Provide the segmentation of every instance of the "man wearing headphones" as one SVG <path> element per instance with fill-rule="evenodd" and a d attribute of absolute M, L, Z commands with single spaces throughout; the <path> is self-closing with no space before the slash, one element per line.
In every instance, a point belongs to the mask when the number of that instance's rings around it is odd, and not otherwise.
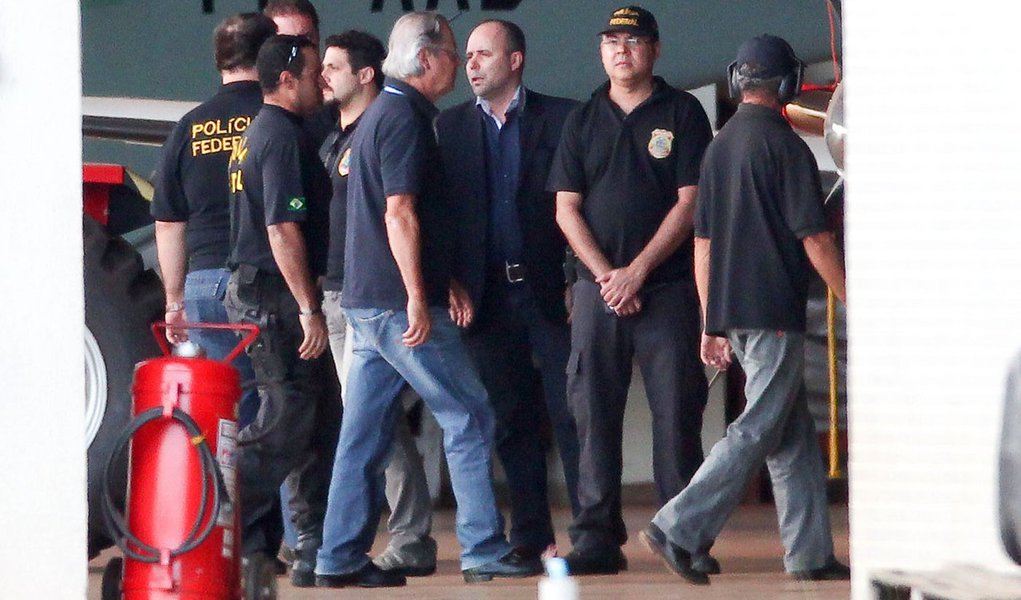
<path fill-rule="evenodd" d="M 747 374 L 745 409 L 711 451 L 686 488 L 661 509 L 639 537 L 666 565 L 693 584 L 708 584 L 707 574 L 692 568 L 692 556 L 709 549 L 740 500 L 748 482 L 766 463 L 772 477 L 786 570 L 797 580 L 849 579 L 849 568 L 835 560 L 827 504 L 824 469 L 803 386 L 806 305 L 810 268 L 814 268 L 842 302 L 846 300 L 842 262 L 832 234 L 826 228 L 818 169 L 810 150 L 780 115 L 781 107 L 799 92 L 803 65 L 785 40 L 766 34 L 744 42 L 729 69 L 731 94 L 741 100 L 738 110 L 709 146 L 702 164 L 695 225 L 695 274 L 704 320 L 701 353 L 703 362 L 720 369 L 728 367 L 732 350 Z"/>

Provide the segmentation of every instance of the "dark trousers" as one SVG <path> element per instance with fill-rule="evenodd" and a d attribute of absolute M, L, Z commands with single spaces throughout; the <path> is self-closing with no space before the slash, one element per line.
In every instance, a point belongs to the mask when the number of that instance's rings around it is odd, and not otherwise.
<path fill-rule="evenodd" d="M 254 421 L 239 433 L 238 467 L 239 471 L 243 553 L 264 552 L 273 556 L 279 546 L 281 531 L 279 513 L 273 508 L 279 497 L 280 484 L 293 472 L 296 501 L 290 506 L 299 510 L 293 518 L 300 538 L 320 538 L 339 419 L 320 417 L 321 407 L 331 406 L 328 382 L 333 363 L 327 355 L 310 361 L 299 359 L 297 350 L 304 336 L 298 317 L 298 306 L 282 277 L 243 266 L 232 273 L 224 303 L 231 322 L 255 323 L 261 330 L 260 336 L 248 349 L 262 402 Z M 324 412 L 339 411 L 339 398 L 333 398 L 335 408 Z"/>
<path fill-rule="evenodd" d="M 697 298 L 692 282 L 672 282 L 655 286 L 642 295 L 643 307 L 637 315 L 621 318 L 609 313 L 596 283 L 582 279 L 574 285 L 574 308 L 571 328 L 572 348 L 568 366 L 568 400 L 576 419 L 581 446 L 579 493 L 581 510 L 568 530 L 575 549 L 603 549 L 624 544 L 628 538 L 621 514 L 621 492 L 623 419 L 634 359 L 640 368 L 652 416 L 654 479 L 661 504 L 682 491 L 703 460 L 701 441 L 702 415 L 707 399 L 707 383 L 699 356 L 700 331 Z"/>
<path fill-rule="evenodd" d="M 290 472 L 286 479 L 288 492 L 285 516 L 289 514 L 295 530 L 297 541 L 296 548 L 319 547 L 322 539 L 322 529 L 331 478 L 335 452 L 338 441 L 342 417 L 341 389 L 331 350 L 327 349 L 321 356 L 312 362 L 312 377 L 321 385 L 320 393 L 316 394 L 314 426 L 311 432 L 309 452 L 305 459 Z"/>
<path fill-rule="evenodd" d="M 495 449 L 506 474 L 511 504 L 511 524 L 509 539 L 512 545 L 540 551 L 555 541 L 548 500 L 546 456 L 540 424 L 547 410 L 561 452 L 569 492 L 573 505 L 577 480 L 577 432 L 565 400 L 566 385 L 565 370 L 570 347 L 568 325 L 551 322 L 541 313 L 523 284 L 520 288 L 507 286 L 502 291 L 500 299 L 485 298 L 476 324 L 463 338 L 486 389 L 495 414 Z M 542 380 L 544 393 L 538 393 L 534 384 L 537 367 Z M 561 438 L 565 438 L 567 448 L 561 443 Z"/>

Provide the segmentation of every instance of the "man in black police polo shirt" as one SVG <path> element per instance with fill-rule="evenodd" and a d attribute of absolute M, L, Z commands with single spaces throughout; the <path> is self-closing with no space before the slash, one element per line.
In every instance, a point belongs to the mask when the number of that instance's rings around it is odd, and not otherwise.
<path fill-rule="evenodd" d="M 228 263 L 232 271 L 225 301 L 230 321 L 257 323 L 262 333 L 249 351 L 263 397 L 256 420 L 238 435 L 244 555 L 275 555 L 277 518 L 270 508 L 287 473 L 309 460 L 316 417 L 317 400 L 322 390 L 329 363 L 319 357 L 327 347 L 327 335 L 314 278 L 323 272 L 329 183 L 321 162 L 302 128 L 302 119 L 322 106 L 322 81 L 318 53 L 306 37 L 277 35 L 268 40 L 258 54 L 257 68 L 265 103 L 230 157 L 229 180 L 232 193 L 231 216 L 232 249 Z M 292 579 L 297 585 L 310 585 L 318 531 L 317 514 L 299 515 L 299 552 L 311 555 L 295 564 Z M 307 548 L 303 548 L 302 531 L 307 533 Z"/>
<path fill-rule="evenodd" d="M 421 395 L 443 429 L 446 455 L 457 506 L 457 527 L 463 576 L 467 582 L 486 581 L 496 577 L 523 577 L 541 572 L 539 561 L 523 561 L 505 540 L 492 486 L 490 457 L 492 449 L 493 413 L 448 310 L 448 293 L 455 298 L 455 313 L 463 312 L 466 293 L 451 283 L 449 261 L 452 228 L 437 145 L 432 124 L 438 112 L 434 103 L 452 90 L 460 57 L 448 22 L 436 13 L 414 12 L 400 17 L 392 29 L 384 71 L 388 75 L 381 96 L 366 110 L 352 140 L 342 305 L 352 331 L 354 351 L 346 383 L 345 412 L 335 462 L 322 548 L 318 556 L 316 585 L 329 587 L 356 586 L 375 587 L 406 585 L 405 577 L 379 569 L 368 557 L 385 500 L 383 468 L 392 444 L 395 421 L 400 412 L 396 399 L 406 381 Z"/>
<path fill-rule="evenodd" d="M 660 51 L 658 28 L 652 13 L 636 6 L 614 10 L 600 40 L 602 63 L 610 80 L 568 118 L 547 189 L 557 192 L 557 221 L 578 258 L 568 371 L 568 399 L 577 421 L 581 447 L 579 495 L 581 510 L 570 529 L 574 550 L 565 558 L 574 574 L 615 573 L 627 567 L 620 546 L 628 539 L 621 513 L 622 425 L 634 356 L 641 369 L 652 414 L 654 478 L 661 503 L 681 491 L 702 460 L 701 438 L 702 414 L 707 399 L 707 383 L 698 356 L 699 323 L 697 298 L 691 272 L 692 251 L 691 232 L 700 161 L 712 134 L 708 120 L 697 99 L 653 76 L 653 67 Z M 715 567 L 706 555 L 706 569 Z"/>
<path fill-rule="evenodd" d="M 350 177 L 352 136 L 366 108 L 379 96 L 383 83 L 382 62 L 386 52 L 382 42 L 368 33 L 352 30 L 326 38 L 322 72 L 327 84 L 323 99 L 337 107 L 340 116 L 319 152 L 334 185 L 330 206 L 330 240 L 324 291 L 323 309 L 329 332 L 330 345 L 338 373 L 344 377 L 346 364 L 350 362 L 351 347 L 346 335 L 347 324 L 341 305 L 344 276 L 344 248 L 346 236 L 347 189 Z M 387 548 L 372 561 L 383 570 L 410 576 L 425 576 L 435 572 L 437 547 L 431 535 L 432 505 L 422 459 L 406 418 L 398 418 L 393 451 L 386 472 L 386 493 L 391 512 L 388 522 L 390 538 Z M 399 401 L 403 405 L 421 401 L 406 385 Z"/>
<path fill-rule="evenodd" d="M 803 375 L 807 293 L 811 266 L 842 301 L 846 300 L 842 262 L 832 234 L 826 230 L 818 170 L 808 146 L 794 133 L 779 111 L 799 90 L 803 66 L 786 40 L 765 34 L 743 43 L 729 71 L 732 95 L 740 95 L 741 105 L 707 150 L 702 170 L 695 233 L 695 266 L 700 298 L 706 317 L 701 356 L 706 363 L 721 369 L 729 365 L 731 348 L 747 374 L 746 407 L 695 474 L 687 488 L 660 510 L 640 537 L 673 570 L 693 583 L 709 583 L 705 575 L 690 569 L 690 555 L 712 545 L 744 493 L 747 483 L 766 462 L 773 482 L 786 570 L 798 580 L 849 579 L 849 569 L 834 558 L 822 459 L 804 391 Z"/>
<path fill-rule="evenodd" d="M 218 25 L 213 36 L 216 65 L 221 75 L 222 85 L 216 95 L 186 114 L 176 126 L 164 145 L 151 210 L 155 223 L 157 252 L 167 299 L 166 322 L 171 326 L 189 321 L 207 323 L 227 323 L 228 319 L 222 303 L 229 277 L 226 267 L 229 245 L 230 222 L 227 177 L 228 158 L 263 103 L 255 64 L 258 51 L 265 40 L 275 34 L 276 28 L 270 19 L 255 12 L 230 16 Z M 244 392 L 240 405 L 239 423 L 242 427 L 254 419 L 259 403 L 250 360 L 243 354 L 233 362 L 241 375 Z M 238 342 L 232 333 L 197 329 L 190 332 L 190 337 L 203 348 L 210 359 L 219 360 L 226 356 Z M 189 338 L 186 330 L 170 328 L 166 333 L 171 342 L 178 342 Z"/>

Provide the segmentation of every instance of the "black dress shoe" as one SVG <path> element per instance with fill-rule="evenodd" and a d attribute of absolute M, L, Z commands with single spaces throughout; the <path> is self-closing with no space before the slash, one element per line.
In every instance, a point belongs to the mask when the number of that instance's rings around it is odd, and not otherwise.
<path fill-rule="evenodd" d="M 406 578 L 401 575 L 381 570 L 370 561 L 359 570 L 352 573 L 341 575 L 316 575 L 315 582 L 316 587 L 325 587 L 336 588 L 353 586 L 370 588 L 387 587 L 398 587 L 406 585 Z"/>
<path fill-rule="evenodd" d="M 604 548 L 574 549 L 563 558 L 567 562 L 569 574 L 574 575 L 616 574 L 627 569 L 627 561 L 619 547 Z"/>
<path fill-rule="evenodd" d="M 521 556 L 515 551 L 511 551 L 501 559 L 462 571 L 465 582 L 470 583 L 476 583 L 489 581 L 496 577 L 522 578 L 540 574 L 543 570 L 541 562 L 537 559 L 527 559 Z"/>
<path fill-rule="evenodd" d="M 546 551 L 546 547 L 540 548 L 525 546 L 518 546 L 514 548 L 513 552 L 523 559 L 528 560 L 539 560 L 541 561 L 543 553 Z"/>
<path fill-rule="evenodd" d="M 791 576 L 796 580 L 805 581 L 850 580 L 850 568 L 836 560 L 836 558 L 831 556 L 826 564 L 822 568 L 791 572 Z"/>
<path fill-rule="evenodd" d="M 691 583 L 698 585 L 709 585 L 709 579 L 706 573 L 696 570 L 692 566 L 692 558 L 690 553 L 668 540 L 663 532 L 654 524 L 650 523 L 639 535 L 640 539 L 648 549 L 661 558 L 669 569 Z"/>
<path fill-rule="evenodd" d="M 721 566 L 719 562 L 707 552 L 703 551 L 691 554 L 691 568 L 696 571 L 709 575 L 717 575 L 721 573 Z"/>

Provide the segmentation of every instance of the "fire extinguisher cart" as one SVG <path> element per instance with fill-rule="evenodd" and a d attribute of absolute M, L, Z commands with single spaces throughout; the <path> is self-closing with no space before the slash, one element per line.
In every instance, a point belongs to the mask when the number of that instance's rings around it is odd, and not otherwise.
<path fill-rule="evenodd" d="M 238 404 L 241 392 L 238 372 L 230 365 L 234 358 L 259 335 L 255 325 L 185 324 L 183 328 L 231 329 L 248 334 L 223 361 L 208 360 L 197 346 L 187 342 L 170 351 L 164 339 L 165 323 L 157 323 L 152 328 L 166 355 L 137 364 L 132 385 L 133 417 L 115 445 L 108 464 L 113 464 L 130 443 L 129 481 L 125 515 L 119 513 L 109 496 L 103 506 L 107 526 L 125 558 L 111 560 L 103 575 L 103 600 L 272 600 L 276 598 L 275 574 L 270 563 L 241 566 L 240 523 L 236 461 Z"/>

